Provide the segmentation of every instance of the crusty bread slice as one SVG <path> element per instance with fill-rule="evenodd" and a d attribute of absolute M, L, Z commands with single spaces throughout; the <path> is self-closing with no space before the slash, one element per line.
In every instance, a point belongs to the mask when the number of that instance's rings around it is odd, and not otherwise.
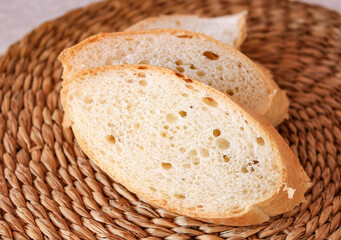
<path fill-rule="evenodd" d="M 101 168 L 112 177 L 143 199 L 174 212 L 220 224 L 239 225 L 258 224 L 268 220 L 272 216 L 288 211 L 304 200 L 304 194 L 309 185 L 309 179 L 293 152 L 274 128 L 260 115 L 238 103 L 230 97 L 214 89 L 170 69 L 144 65 L 125 65 L 121 66 L 107 66 L 81 71 L 62 83 L 61 98 L 65 110 L 74 123 L 72 127 L 78 142 L 86 154 Z"/>
<path fill-rule="evenodd" d="M 107 65 L 134 64 L 147 64 L 174 69 L 217 89 L 234 97 L 266 117 L 275 126 L 282 122 L 287 115 L 289 103 L 285 93 L 276 84 L 269 73 L 238 51 L 206 35 L 183 30 L 170 29 L 129 32 L 111 33 L 104 33 L 93 36 L 74 46 L 63 51 L 59 57 L 64 67 L 63 78 L 66 79 L 78 70 Z"/>
<path fill-rule="evenodd" d="M 129 27 L 125 31 L 139 30 L 171 28 L 187 30 L 195 32 L 203 33 L 216 39 L 235 48 L 239 49 L 245 39 L 246 35 L 246 23 L 247 11 L 243 11 L 233 15 L 228 15 L 210 18 L 206 17 L 200 17 L 196 15 L 163 15 L 155 17 L 151 17 L 140 21 Z"/>

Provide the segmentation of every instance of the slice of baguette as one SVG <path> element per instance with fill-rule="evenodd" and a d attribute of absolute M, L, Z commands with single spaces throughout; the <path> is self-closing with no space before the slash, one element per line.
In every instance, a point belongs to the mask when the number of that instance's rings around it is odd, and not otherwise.
<path fill-rule="evenodd" d="M 229 94 L 266 117 L 275 126 L 282 122 L 287 115 L 289 103 L 285 93 L 276 84 L 269 73 L 238 51 L 206 35 L 183 30 L 170 29 L 129 32 L 104 33 L 93 36 L 74 46 L 65 50 L 60 54 L 59 59 L 63 65 L 63 78 L 67 79 L 78 70 L 107 65 L 134 64 L 142 63 L 170 68 L 183 73 L 223 92 Z"/>
<path fill-rule="evenodd" d="M 107 66 L 81 71 L 62 83 L 61 100 L 66 112 L 74 123 L 72 127 L 78 142 L 86 154 L 102 169 L 113 178 L 143 199 L 177 213 L 219 224 L 238 225 L 260 224 L 275 215 L 291 210 L 304 199 L 304 194 L 309 185 L 309 179 L 293 152 L 274 128 L 260 115 L 238 103 L 230 97 L 214 89 L 170 69 L 144 65 L 125 65 L 121 66 Z"/>
<path fill-rule="evenodd" d="M 207 17 L 200 17 L 196 15 L 163 15 L 155 17 L 151 17 L 138 22 L 126 29 L 125 31 L 139 30 L 156 29 L 173 28 L 187 30 L 195 32 L 203 33 L 216 39 L 235 48 L 239 49 L 245 39 L 246 35 L 246 25 L 247 11 L 243 11 L 237 14 L 209 18 Z"/>

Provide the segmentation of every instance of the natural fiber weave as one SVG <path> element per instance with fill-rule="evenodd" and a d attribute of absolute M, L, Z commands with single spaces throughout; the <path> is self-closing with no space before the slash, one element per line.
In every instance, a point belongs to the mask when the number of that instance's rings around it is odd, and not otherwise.
<path fill-rule="evenodd" d="M 69 13 L 59 19 L 43 24 L 10 48 L 0 60 L 0 140 L 0 235 L 2 239 L 132 239 L 140 238 L 157 239 L 188 239 L 193 238 L 205 240 L 236 239 L 326 239 L 339 240 L 341 236 L 341 196 L 340 192 L 341 172 L 341 16 L 330 10 L 285 0 L 209 0 L 205 1 L 183 0 L 139 0 L 123 0 L 97 3 Z M 217 226 L 177 215 L 139 201 L 137 197 L 112 180 L 89 161 L 75 142 L 71 128 L 62 128 L 63 112 L 59 99 L 61 64 L 55 59 L 61 50 L 72 45 L 89 36 L 102 31 L 118 31 L 148 16 L 173 13 L 192 13 L 209 16 L 216 16 L 240 11 L 246 9 L 250 12 L 248 23 L 248 36 L 241 50 L 250 57 L 260 62 L 270 69 L 279 85 L 286 90 L 291 100 L 290 118 L 277 128 L 300 159 L 307 173 L 313 180 L 313 186 L 306 196 L 308 201 L 289 213 L 277 217 L 262 226 L 244 227 Z"/>

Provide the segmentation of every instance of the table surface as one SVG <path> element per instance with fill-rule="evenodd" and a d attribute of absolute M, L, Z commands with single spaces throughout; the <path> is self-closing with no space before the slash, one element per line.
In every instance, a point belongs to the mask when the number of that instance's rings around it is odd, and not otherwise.
<path fill-rule="evenodd" d="M 0 0 L 0 55 L 3 54 L 10 45 L 19 40 L 26 34 L 43 22 L 56 18 L 73 9 L 88 5 L 89 4 L 95 2 L 99 2 L 99 0 L 9 0 Z M 341 0 L 300 0 L 304 2 L 318 4 L 341 12 Z"/>

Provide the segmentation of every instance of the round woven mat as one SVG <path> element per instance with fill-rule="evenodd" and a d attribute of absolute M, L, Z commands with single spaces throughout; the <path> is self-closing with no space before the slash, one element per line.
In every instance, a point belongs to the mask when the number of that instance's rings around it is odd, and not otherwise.
<path fill-rule="evenodd" d="M 212 0 L 204 1 L 182 0 L 146 0 L 142 1 L 124 0 L 102 2 L 71 12 L 60 18 L 42 25 L 10 48 L 0 59 L 0 212 L 0 235 L 2 239 L 134 239 L 142 238 L 155 239 L 188 239 L 192 238 L 209 240 L 228 239 L 328 239 L 339 240 L 341 236 L 341 196 L 340 192 L 341 156 L 341 16 L 330 10 L 284 0 L 232 1 Z M 217 226 L 174 214 L 142 202 L 133 194 L 111 179 L 87 159 L 76 143 L 71 129 L 62 127 L 63 111 L 59 99 L 61 64 L 55 59 L 61 50 L 74 44 L 89 36 L 102 31 L 118 31 L 139 20 L 152 15 L 175 13 L 192 13 L 209 16 L 214 16 L 237 12 L 246 8 L 250 13 L 248 21 L 248 36 L 241 50 L 251 58 L 260 62 L 270 69 L 279 85 L 286 90 L 291 100 L 290 119 L 279 126 L 278 130 L 299 157 L 306 171 L 313 181 L 313 185 L 306 195 L 307 201 L 290 212 L 274 218 L 269 222 L 259 226 L 241 227 Z"/>

